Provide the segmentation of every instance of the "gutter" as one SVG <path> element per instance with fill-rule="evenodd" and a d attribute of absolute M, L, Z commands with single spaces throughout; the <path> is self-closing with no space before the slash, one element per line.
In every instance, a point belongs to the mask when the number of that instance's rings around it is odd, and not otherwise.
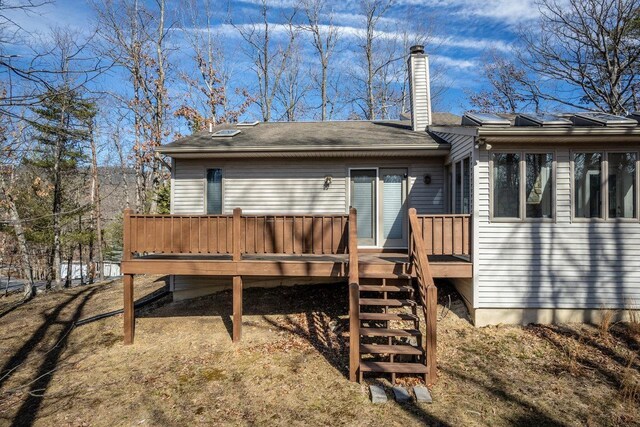
<path fill-rule="evenodd" d="M 222 157 L 226 158 L 235 157 L 338 157 L 389 156 L 396 157 L 422 155 L 446 155 L 450 150 L 450 144 L 438 144 L 431 146 L 397 146 L 375 147 L 315 147 L 311 150 L 307 147 L 294 148 L 290 147 L 276 147 L 264 149 L 254 147 L 242 148 L 236 147 L 224 150 L 209 148 L 186 147 L 182 148 L 158 148 L 157 152 L 177 158 L 200 157 Z"/>

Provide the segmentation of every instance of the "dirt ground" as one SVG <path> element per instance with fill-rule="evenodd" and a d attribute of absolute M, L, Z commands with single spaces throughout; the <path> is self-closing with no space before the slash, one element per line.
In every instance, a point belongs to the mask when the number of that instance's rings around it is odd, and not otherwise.
<path fill-rule="evenodd" d="M 189 302 L 171 303 L 164 299 L 138 312 L 135 345 L 122 346 L 122 315 L 72 328 L 78 320 L 122 307 L 122 283 L 118 281 L 41 295 L 26 304 L 16 305 L 16 296 L 0 300 L 0 425 L 29 426 L 104 426 L 137 425 L 170 426 L 205 425 L 498 425 L 640 425 L 640 331 L 637 324 L 616 323 L 607 328 L 579 325 L 473 328 L 467 320 L 463 305 L 448 286 L 441 287 L 438 346 L 439 380 L 432 389 L 433 405 L 397 404 L 372 405 L 365 385 L 351 383 L 346 379 L 348 356 L 347 286 L 337 285 L 245 290 L 243 340 L 240 344 L 231 344 L 231 292 L 224 292 Z M 136 299 L 164 289 L 164 277 L 142 277 L 136 279 Z"/>

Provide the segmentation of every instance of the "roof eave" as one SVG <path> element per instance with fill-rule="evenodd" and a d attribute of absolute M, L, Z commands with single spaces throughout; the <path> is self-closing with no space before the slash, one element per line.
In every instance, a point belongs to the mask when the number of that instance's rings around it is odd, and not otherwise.
<path fill-rule="evenodd" d="M 495 143 L 572 143 L 578 142 L 582 143 L 603 142 L 603 138 L 615 138 L 615 142 L 633 142 L 640 143 L 640 128 L 610 128 L 604 127 L 588 128 L 584 127 L 578 128 L 573 127 L 569 128 L 537 128 L 533 127 L 525 128 L 480 128 L 478 130 L 478 138 L 486 142 Z"/>

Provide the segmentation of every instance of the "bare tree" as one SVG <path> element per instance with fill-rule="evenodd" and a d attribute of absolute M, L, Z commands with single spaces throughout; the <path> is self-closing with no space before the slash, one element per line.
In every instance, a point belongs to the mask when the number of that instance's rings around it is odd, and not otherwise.
<path fill-rule="evenodd" d="M 230 122 L 236 122 L 240 117 L 254 101 L 245 88 L 236 88 L 235 95 L 239 102 L 232 100 L 229 91 L 231 76 L 221 43 L 221 35 L 215 30 L 214 21 L 216 14 L 216 4 L 211 0 L 198 1 L 194 0 L 186 0 L 184 6 L 185 16 L 182 23 L 182 31 L 191 48 L 190 56 L 192 60 L 180 76 L 190 89 L 185 95 L 190 101 L 182 104 L 174 114 L 187 120 L 192 132 L 204 130 L 210 121 L 214 124 Z M 204 21 L 204 26 L 199 26 Z"/>
<path fill-rule="evenodd" d="M 245 52 L 252 61 L 254 69 L 258 82 L 258 94 L 256 102 L 260 106 L 263 122 L 271 121 L 273 113 L 275 99 L 298 33 L 297 27 L 292 24 L 297 13 L 296 7 L 289 15 L 283 16 L 285 23 L 274 27 L 270 22 L 271 14 L 268 0 L 260 0 L 259 9 L 259 22 L 252 21 L 247 24 L 241 24 L 231 23 L 237 30 L 246 43 L 247 47 Z M 285 42 L 275 44 L 274 39 L 276 31 L 284 35 Z"/>
<path fill-rule="evenodd" d="M 525 70 L 519 67 L 513 62 L 495 52 L 491 52 L 485 61 L 483 68 L 483 76 L 489 88 L 469 95 L 470 102 L 475 111 L 494 113 L 505 112 L 514 113 L 532 109 L 537 112 L 540 110 L 541 102 L 537 88 L 531 81 Z"/>
<path fill-rule="evenodd" d="M 127 71 L 130 77 L 132 96 L 128 103 L 134 117 L 134 152 L 136 179 L 136 207 L 138 211 L 155 210 L 156 202 L 155 193 L 161 184 L 162 176 L 161 163 L 155 154 L 154 149 L 159 146 L 167 135 L 166 124 L 168 106 L 166 84 L 166 74 L 168 65 L 166 44 L 165 39 L 169 28 L 165 23 L 165 0 L 155 0 L 157 8 L 153 10 L 140 5 L 138 0 L 98 0 L 94 5 L 98 19 L 98 29 L 102 43 L 97 49 Z M 154 195 L 148 200 L 150 191 Z"/>
<path fill-rule="evenodd" d="M 287 121 L 295 121 L 300 119 L 306 112 L 306 98 L 310 90 L 311 86 L 309 79 L 305 77 L 302 65 L 302 59 L 299 44 L 295 43 L 288 59 L 276 97 L 284 109 L 283 118 Z"/>
<path fill-rule="evenodd" d="M 23 221 L 17 207 L 14 191 L 15 187 L 15 169 L 23 155 L 25 143 L 21 141 L 23 134 L 23 126 L 16 123 L 7 116 L 1 116 L 0 121 L 0 150 L 2 154 L 0 166 L 0 206 L 5 209 L 16 240 L 17 251 L 21 260 L 20 264 L 24 280 L 23 295 L 24 299 L 29 299 L 35 295 L 34 276 Z"/>
<path fill-rule="evenodd" d="M 364 22 L 364 28 L 358 42 L 359 54 L 361 61 L 361 70 L 355 76 L 357 95 L 354 101 L 361 111 L 366 120 L 375 120 L 380 112 L 380 107 L 388 105 L 390 92 L 385 93 L 384 88 L 390 88 L 386 83 L 389 76 L 388 66 L 401 58 L 397 56 L 396 39 L 390 39 L 381 26 L 381 22 L 393 4 L 393 0 L 360 0 L 360 6 Z"/>
<path fill-rule="evenodd" d="M 634 90 L 638 84 L 638 62 L 640 55 L 640 44 L 638 40 L 638 15 L 640 0 L 539 0 L 540 18 L 535 27 L 522 32 L 521 37 L 525 48 L 520 56 L 521 61 L 543 80 L 549 80 L 557 84 L 553 87 L 540 89 L 541 98 L 576 108 L 587 108 L 621 115 L 634 106 Z"/>
<path fill-rule="evenodd" d="M 305 14 L 306 22 L 300 27 L 312 36 L 312 44 L 317 54 L 320 65 L 320 75 L 318 81 L 318 85 L 320 90 L 321 108 L 321 121 L 327 120 L 328 90 L 328 78 L 330 62 L 339 40 L 340 36 L 339 28 L 333 24 L 333 14 L 328 10 L 327 0 L 302 0 L 301 6 Z"/>

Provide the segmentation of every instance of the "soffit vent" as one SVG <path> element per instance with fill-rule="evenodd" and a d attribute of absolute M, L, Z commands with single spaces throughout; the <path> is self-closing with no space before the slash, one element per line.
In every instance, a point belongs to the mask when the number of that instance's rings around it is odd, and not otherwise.
<path fill-rule="evenodd" d="M 212 137 L 216 138 L 223 137 L 232 137 L 240 133 L 242 131 L 235 129 L 224 129 L 216 132 L 212 134 Z"/>
<path fill-rule="evenodd" d="M 462 126 L 471 126 L 494 127 L 507 127 L 511 125 L 510 120 L 495 114 L 485 113 L 474 113 L 468 112 L 463 115 L 462 121 Z"/>
<path fill-rule="evenodd" d="M 582 113 L 577 113 L 573 115 L 571 119 L 575 126 L 616 127 L 635 127 L 638 125 L 638 121 L 634 118 L 629 118 L 606 113 L 594 112 L 586 112 Z"/>
<path fill-rule="evenodd" d="M 554 114 L 542 113 L 521 113 L 517 115 L 515 122 L 515 126 L 524 127 L 530 126 L 537 127 L 571 127 L 572 123 L 571 120 L 562 117 Z"/>

